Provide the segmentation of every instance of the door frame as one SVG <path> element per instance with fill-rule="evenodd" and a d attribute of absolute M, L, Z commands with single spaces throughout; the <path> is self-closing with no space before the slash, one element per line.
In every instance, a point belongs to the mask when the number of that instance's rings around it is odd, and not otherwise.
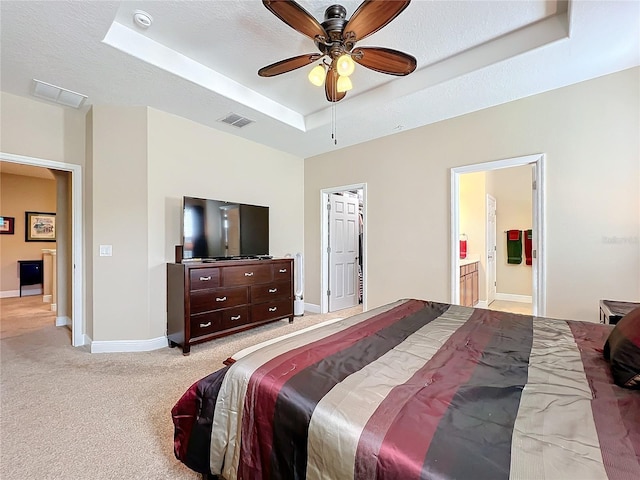
<path fill-rule="evenodd" d="M 486 261 L 485 265 L 487 266 L 489 262 L 488 255 L 488 247 L 490 235 L 488 227 L 488 208 L 490 198 L 497 206 L 497 200 L 490 194 L 485 192 L 486 209 L 485 216 L 485 248 L 485 257 Z M 490 282 L 490 273 L 488 267 L 486 270 L 486 277 L 485 282 L 487 302 L 487 306 L 490 304 L 489 299 L 489 293 L 491 289 Z M 495 282 L 497 279 L 496 250 L 494 248 L 493 277 Z M 497 245 L 497 221 L 494 225 L 494 246 Z"/>
<path fill-rule="evenodd" d="M 532 304 L 534 316 L 546 316 L 546 254 L 545 241 L 546 237 L 545 226 L 545 199 L 546 195 L 545 184 L 545 154 L 539 153 L 524 156 L 451 168 L 451 221 L 450 230 L 451 249 L 450 275 L 451 285 L 451 304 L 459 304 L 459 261 L 459 224 L 460 218 L 459 205 L 460 175 L 520 166 L 532 165 L 536 188 L 532 188 L 533 200 L 532 204 L 533 214 L 532 225 L 533 231 L 532 248 L 536 254 L 532 267 L 533 282 L 532 289 Z"/>
<path fill-rule="evenodd" d="M 367 265 L 368 261 L 367 248 L 367 183 L 360 183 L 349 185 L 321 189 L 320 193 L 321 223 L 321 239 L 320 243 L 321 247 L 321 281 L 320 304 L 320 313 L 328 313 L 328 299 L 326 294 L 329 286 L 329 258 L 328 253 L 330 229 L 329 228 L 329 218 L 326 206 L 329 201 L 329 194 L 347 191 L 359 190 L 363 191 L 363 255 L 363 297 L 362 299 L 363 311 L 367 311 L 367 274 L 368 270 Z"/>
<path fill-rule="evenodd" d="M 71 321 L 72 339 L 72 346 L 80 346 L 87 343 L 84 330 L 83 263 L 83 200 L 82 169 L 81 165 L 67 163 L 45 159 L 0 152 L 0 160 L 20 164 L 54 169 L 71 173 L 71 191 L 72 195 L 71 212 L 72 271 L 72 284 L 71 288 L 72 298 L 72 317 Z"/>

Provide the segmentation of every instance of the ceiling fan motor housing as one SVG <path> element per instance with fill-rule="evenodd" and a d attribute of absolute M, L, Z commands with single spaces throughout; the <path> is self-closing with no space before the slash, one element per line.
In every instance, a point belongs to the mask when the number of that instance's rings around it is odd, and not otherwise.
<path fill-rule="evenodd" d="M 321 24 L 324 29 L 330 37 L 324 41 L 320 41 L 316 38 L 315 42 L 320 51 L 324 54 L 336 57 L 346 52 L 350 51 L 353 47 L 353 42 L 347 45 L 343 40 L 343 34 L 344 28 L 348 22 L 346 18 L 346 9 L 341 5 L 336 4 L 329 7 L 325 10 L 324 20 Z"/>

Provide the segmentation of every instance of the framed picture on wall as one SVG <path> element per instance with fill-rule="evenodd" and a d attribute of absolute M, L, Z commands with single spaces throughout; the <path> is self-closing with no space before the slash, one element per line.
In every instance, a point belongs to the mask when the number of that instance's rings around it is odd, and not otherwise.
<path fill-rule="evenodd" d="M 55 213 L 33 212 L 25 212 L 25 241 L 46 242 L 56 242 L 56 220 Z"/>
<path fill-rule="evenodd" d="M 13 217 L 8 217 L 0 216 L 0 234 L 14 234 L 14 230 L 15 218 Z"/>

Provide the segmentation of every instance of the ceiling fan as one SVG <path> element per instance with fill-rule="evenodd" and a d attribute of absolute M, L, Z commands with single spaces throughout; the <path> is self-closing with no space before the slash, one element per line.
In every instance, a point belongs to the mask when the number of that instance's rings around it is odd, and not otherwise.
<path fill-rule="evenodd" d="M 329 63 L 324 60 L 309 73 L 309 80 L 320 87 L 324 82 L 327 101 L 339 102 L 351 88 L 349 76 L 355 68 L 354 62 L 377 72 L 404 77 L 416 69 L 416 59 L 411 55 L 395 50 L 379 47 L 355 47 L 356 43 L 384 27 L 401 13 L 409 4 L 411 0 L 364 0 L 349 19 L 346 19 L 346 9 L 340 5 L 331 5 L 326 9 L 324 21 L 320 23 L 300 5 L 292 0 L 262 0 L 265 7 L 286 24 L 314 41 L 320 52 L 301 55 L 283 60 L 261 68 L 257 74 L 263 77 L 273 77 L 302 67 L 329 56 Z"/>

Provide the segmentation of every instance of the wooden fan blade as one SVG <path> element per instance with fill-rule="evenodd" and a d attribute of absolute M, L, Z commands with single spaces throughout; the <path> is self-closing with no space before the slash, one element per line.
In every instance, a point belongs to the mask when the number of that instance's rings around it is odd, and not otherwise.
<path fill-rule="evenodd" d="M 337 84 L 339 76 L 336 69 L 334 65 L 335 61 L 334 59 L 331 66 L 328 70 L 325 80 L 325 89 L 326 97 L 329 102 L 338 102 L 346 96 L 346 92 L 338 92 L 337 88 Z"/>
<path fill-rule="evenodd" d="M 385 26 L 401 13 L 409 4 L 411 0 L 391 0 L 365 0 L 358 8 L 351 17 L 344 29 L 346 39 L 348 32 L 353 32 L 355 35 L 354 43 L 370 35 Z"/>
<path fill-rule="evenodd" d="M 317 36 L 327 39 L 327 34 L 325 30 L 315 18 L 296 2 L 291 0 L 262 0 L 265 7 L 281 20 L 292 28 L 313 40 Z"/>
<path fill-rule="evenodd" d="M 416 69 L 416 59 L 411 55 L 398 51 L 390 49 L 378 47 L 363 47 L 352 50 L 352 57 L 355 62 L 365 67 L 381 73 L 399 76 L 404 76 L 410 74 Z"/>
<path fill-rule="evenodd" d="M 271 77 L 285 73 L 307 65 L 325 56 L 321 54 L 306 54 L 279 61 L 262 68 L 258 71 L 258 75 L 264 77 Z"/>

